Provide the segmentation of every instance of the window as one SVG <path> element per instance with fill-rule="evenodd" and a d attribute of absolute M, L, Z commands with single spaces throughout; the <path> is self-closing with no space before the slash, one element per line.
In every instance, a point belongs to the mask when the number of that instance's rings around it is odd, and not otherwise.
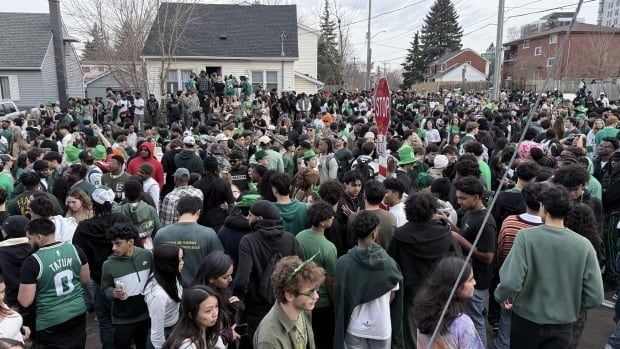
<path fill-rule="evenodd" d="M 558 38 L 557 34 L 552 34 L 551 36 L 550 34 L 549 40 L 549 44 L 556 44 L 558 39 Z"/>
<path fill-rule="evenodd" d="M 555 59 L 555 57 L 549 57 L 551 58 L 547 58 L 547 63 L 546 65 L 548 68 L 553 66 Z"/>
<path fill-rule="evenodd" d="M 537 56 L 542 55 L 542 46 L 538 46 L 540 47 L 536 47 L 534 52 L 534 56 Z"/>
<path fill-rule="evenodd" d="M 523 61 L 521 64 L 521 69 L 523 70 L 527 69 L 528 61 Z"/>
<path fill-rule="evenodd" d="M 523 48 L 525 49 L 530 47 L 530 42 L 529 40 L 525 40 L 523 43 Z"/>
<path fill-rule="evenodd" d="M 166 83 L 166 88 L 167 92 L 171 92 L 172 93 L 178 91 L 179 89 L 178 77 L 177 70 L 168 70 L 167 78 Z"/>
<path fill-rule="evenodd" d="M 10 86 L 9 77 L 5 76 L 1 76 L 0 79 L 0 99 L 11 99 Z"/>
<path fill-rule="evenodd" d="M 465 64 L 471 65 L 471 61 L 466 61 Z"/>
<path fill-rule="evenodd" d="M 256 91 L 259 89 L 259 85 L 262 85 L 265 91 L 270 91 L 275 88 L 278 89 L 278 71 L 251 71 L 251 81 L 254 91 Z"/>

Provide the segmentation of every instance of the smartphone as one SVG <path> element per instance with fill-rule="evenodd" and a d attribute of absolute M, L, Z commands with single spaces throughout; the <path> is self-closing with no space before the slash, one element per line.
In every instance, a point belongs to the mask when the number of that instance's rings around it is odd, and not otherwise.
<path fill-rule="evenodd" d="M 245 324 L 239 324 L 235 327 L 235 331 L 238 335 L 242 336 L 246 336 L 248 333 L 248 325 L 247 323 Z"/>

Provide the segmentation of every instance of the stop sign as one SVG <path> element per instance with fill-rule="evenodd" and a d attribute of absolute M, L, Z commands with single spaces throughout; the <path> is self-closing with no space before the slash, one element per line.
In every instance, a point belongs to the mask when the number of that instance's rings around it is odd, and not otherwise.
<path fill-rule="evenodd" d="M 386 135 L 391 115 L 391 103 L 388 83 L 386 77 L 381 77 L 378 82 L 376 87 L 375 94 L 375 119 L 377 124 L 378 130 L 380 135 Z"/>

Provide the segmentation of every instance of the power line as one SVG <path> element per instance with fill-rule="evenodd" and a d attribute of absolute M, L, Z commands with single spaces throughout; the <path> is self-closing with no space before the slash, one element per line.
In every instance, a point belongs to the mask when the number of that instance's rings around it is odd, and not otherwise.
<path fill-rule="evenodd" d="M 411 4 L 392 10 L 385 12 L 380 13 L 369 18 L 373 19 L 402 10 L 416 5 L 424 2 L 428 0 L 421 0 Z M 341 25 L 344 26 L 348 26 L 359 23 L 364 22 L 365 22 L 369 19 L 366 19 L 368 18 L 362 19 L 348 23 Z"/>

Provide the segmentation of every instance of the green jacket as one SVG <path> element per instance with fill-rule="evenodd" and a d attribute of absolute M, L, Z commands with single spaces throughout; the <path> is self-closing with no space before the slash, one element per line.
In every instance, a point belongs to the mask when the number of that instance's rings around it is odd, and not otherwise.
<path fill-rule="evenodd" d="M 585 238 L 567 228 L 561 229 L 543 225 L 522 230 L 517 234 L 512 248 L 500 270 L 500 283 L 497 287 L 494 294 L 496 300 L 501 303 L 505 300 L 512 300 L 514 313 L 527 320 L 541 325 L 574 323 L 582 310 L 592 308 L 601 304 L 604 296 L 602 279 L 596 252 L 590 242 Z"/>
<path fill-rule="evenodd" d="M 101 288 L 107 298 L 111 300 L 112 310 L 112 324 L 128 324 L 138 322 L 149 318 L 148 309 L 145 302 L 142 293 L 146 284 L 151 271 L 152 261 L 152 255 L 150 251 L 138 247 L 134 247 L 134 254 L 130 257 L 122 257 L 114 255 L 110 255 L 107 260 L 103 263 L 101 281 Z M 123 281 L 128 298 L 124 300 L 113 298 L 112 292 L 118 279 Z"/>
<path fill-rule="evenodd" d="M 334 277 L 335 315 L 334 349 L 344 348 L 344 340 L 351 316 L 355 307 L 373 300 L 389 292 L 398 284 L 400 287 L 390 305 L 390 314 L 392 330 L 392 344 L 402 344 L 403 284 L 403 278 L 399 266 L 387 253 L 383 248 L 375 243 L 366 249 L 354 247 L 338 260 Z"/>
<path fill-rule="evenodd" d="M 194 152 L 190 152 L 183 150 L 174 156 L 174 163 L 177 168 L 184 168 L 188 169 L 190 173 L 196 173 L 200 174 L 204 171 L 204 167 L 202 159 Z"/>
<path fill-rule="evenodd" d="M 117 207 L 112 211 L 115 212 L 120 213 L 130 218 L 138 229 L 140 238 L 142 239 L 153 236 L 161 226 L 159 216 L 156 209 L 143 201 L 139 201 L 136 203 L 127 203 Z"/>

